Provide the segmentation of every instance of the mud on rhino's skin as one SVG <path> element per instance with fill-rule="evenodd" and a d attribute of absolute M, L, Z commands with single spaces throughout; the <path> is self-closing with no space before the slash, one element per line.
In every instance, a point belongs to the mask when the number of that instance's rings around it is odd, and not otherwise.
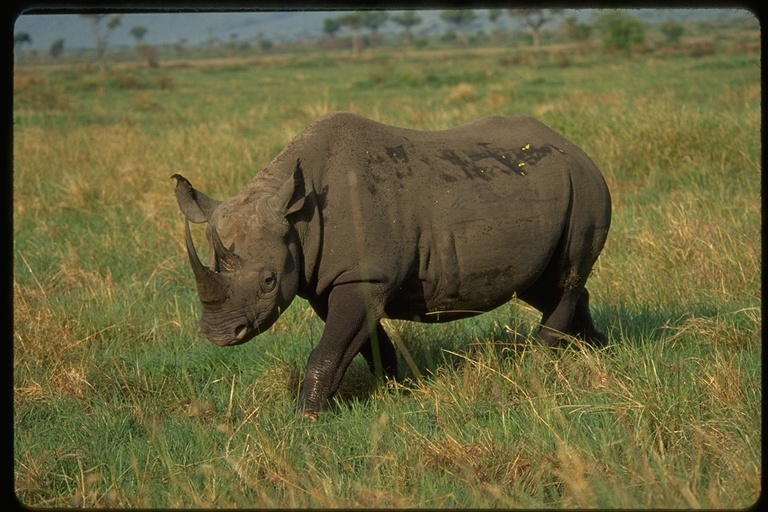
<path fill-rule="evenodd" d="M 447 321 L 494 309 L 516 295 L 543 313 L 538 338 L 546 344 L 558 344 L 565 334 L 601 343 L 605 337 L 593 327 L 585 282 L 604 244 L 610 224 L 610 196 L 602 176 L 587 155 L 562 136 L 530 117 L 487 117 L 449 130 L 429 132 L 390 127 L 350 113 L 326 114 L 308 127 L 233 197 L 219 202 L 194 189 L 187 179 L 177 174 L 176 197 L 187 220 L 186 244 L 202 307 L 200 326 L 207 338 L 221 346 L 243 343 L 269 328 L 297 295 L 306 299 L 327 325 L 308 361 L 298 407 L 311 415 L 325 408 L 353 357 L 361 352 L 371 368 L 397 375 L 396 351 L 379 322 L 384 317 L 431 322 Z M 209 267 L 200 262 L 187 222 L 208 223 L 206 233 L 210 248 Z"/>

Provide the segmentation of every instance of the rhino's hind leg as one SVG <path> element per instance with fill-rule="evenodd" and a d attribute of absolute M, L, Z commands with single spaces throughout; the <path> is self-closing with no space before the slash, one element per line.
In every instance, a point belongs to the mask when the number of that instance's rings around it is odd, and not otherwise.
<path fill-rule="evenodd" d="M 384 377 L 398 378 L 397 354 L 394 346 L 381 324 L 377 324 L 375 339 L 371 339 L 361 348 L 360 352 L 365 359 L 372 373 L 378 374 L 376 356 L 376 348 L 378 348 L 379 362 Z"/>
<path fill-rule="evenodd" d="M 601 332 L 597 330 L 593 322 L 589 306 L 589 294 L 586 288 L 583 288 L 576 305 L 570 327 L 569 334 L 577 337 L 595 346 L 603 346 L 607 344 L 607 337 Z"/>
<path fill-rule="evenodd" d="M 586 288 L 578 288 L 545 297 L 546 294 L 529 292 L 519 297 L 524 300 L 542 312 L 541 326 L 537 336 L 540 342 L 551 347 L 561 347 L 566 336 L 576 337 L 596 346 L 601 346 L 605 344 L 607 337 L 595 328 L 589 308 L 589 295 Z"/>

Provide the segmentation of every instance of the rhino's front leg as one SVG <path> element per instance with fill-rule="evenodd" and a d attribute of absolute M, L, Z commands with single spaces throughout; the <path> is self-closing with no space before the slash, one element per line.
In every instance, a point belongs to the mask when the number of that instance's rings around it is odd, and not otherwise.
<path fill-rule="evenodd" d="M 370 340 L 370 330 L 378 325 L 379 315 L 372 311 L 368 311 L 366 304 L 371 305 L 370 286 L 365 283 L 350 283 L 335 286 L 330 294 L 325 329 L 318 344 L 312 352 L 309 358 L 297 408 L 308 416 L 315 417 L 317 412 L 322 411 L 337 390 L 346 370 L 353 359 Z"/>

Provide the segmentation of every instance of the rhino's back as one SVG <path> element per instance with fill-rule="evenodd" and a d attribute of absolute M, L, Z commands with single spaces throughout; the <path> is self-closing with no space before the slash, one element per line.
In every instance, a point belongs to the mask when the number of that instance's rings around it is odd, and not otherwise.
<path fill-rule="evenodd" d="M 390 127 L 348 113 L 323 117 L 313 126 L 326 138 L 322 180 L 315 188 L 323 191 L 323 255 L 326 281 L 352 269 L 367 279 L 389 283 L 395 296 L 387 313 L 394 317 L 407 317 L 426 312 L 467 308 L 492 308 L 509 299 L 513 290 L 521 290 L 537 278 L 555 249 L 563 230 L 569 198 L 569 168 L 579 164 L 569 152 L 574 145 L 531 118 L 488 117 L 450 130 L 427 132 Z"/>
<path fill-rule="evenodd" d="M 395 189 L 399 197 L 410 191 L 419 197 L 430 191 L 421 185 L 451 184 L 459 183 L 480 193 L 494 193 L 504 195 L 517 188 L 540 187 L 540 182 L 549 180 L 551 176 L 534 171 L 544 165 L 551 173 L 566 172 L 576 166 L 594 166 L 578 147 L 545 125 L 528 116 L 489 116 L 451 129 L 436 131 L 420 131 L 385 125 L 354 114 L 337 112 L 322 117 L 306 130 L 313 135 L 302 144 L 304 152 L 310 145 L 324 162 L 323 173 L 326 183 L 343 182 L 351 172 L 356 175 L 358 182 L 374 195 L 381 193 L 385 195 Z M 320 139 L 323 143 L 309 143 L 309 139 Z"/>

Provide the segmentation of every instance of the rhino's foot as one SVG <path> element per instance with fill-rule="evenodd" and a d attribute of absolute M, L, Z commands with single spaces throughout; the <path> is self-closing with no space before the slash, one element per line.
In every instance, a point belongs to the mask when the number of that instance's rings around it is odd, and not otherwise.
<path fill-rule="evenodd" d="M 321 413 L 325 412 L 329 406 L 330 401 L 313 401 L 306 399 L 302 389 L 298 400 L 294 406 L 294 414 L 302 419 L 312 421 L 317 421 Z"/>
<path fill-rule="evenodd" d="M 597 348 L 606 346 L 608 341 L 607 336 L 603 333 L 597 330 L 593 322 L 589 307 L 589 294 L 585 287 L 581 293 L 574 312 L 569 333 L 582 340 L 589 345 Z"/>
<path fill-rule="evenodd" d="M 607 336 L 603 333 L 596 330 L 586 333 L 583 332 L 570 334 L 559 333 L 542 326 L 538 332 L 535 339 L 540 345 L 555 349 L 560 349 L 565 347 L 574 339 L 583 341 L 587 345 L 594 348 L 602 348 L 608 345 L 608 341 Z"/>
<path fill-rule="evenodd" d="M 539 329 L 534 339 L 538 345 L 554 349 L 564 348 L 568 341 L 568 335 L 552 330 L 552 329 L 542 325 Z"/>
<path fill-rule="evenodd" d="M 540 296 L 530 296 L 524 299 L 541 310 L 543 314 L 541 327 L 537 335 L 537 341 L 541 344 L 553 348 L 561 348 L 574 338 L 581 340 L 593 347 L 604 347 L 607 343 L 607 337 L 595 328 L 589 308 L 589 292 L 584 288 L 578 291 L 574 290 L 565 291 L 555 303 L 542 301 Z"/>
<path fill-rule="evenodd" d="M 324 379 L 307 379 L 306 376 L 299 394 L 298 400 L 295 406 L 295 411 L 305 417 L 310 417 L 314 416 L 316 420 L 319 413 L 327 410 L 332 397 L 335 393 L 329 389 Z"/>
<path fill-rule="evenodd" d="M 590 345 L 597 348 L 601 348 L 607 346 L 608 342 L 607 336 L 603 333 L 595 330 L 589 335 L 583 339 Z"/>

